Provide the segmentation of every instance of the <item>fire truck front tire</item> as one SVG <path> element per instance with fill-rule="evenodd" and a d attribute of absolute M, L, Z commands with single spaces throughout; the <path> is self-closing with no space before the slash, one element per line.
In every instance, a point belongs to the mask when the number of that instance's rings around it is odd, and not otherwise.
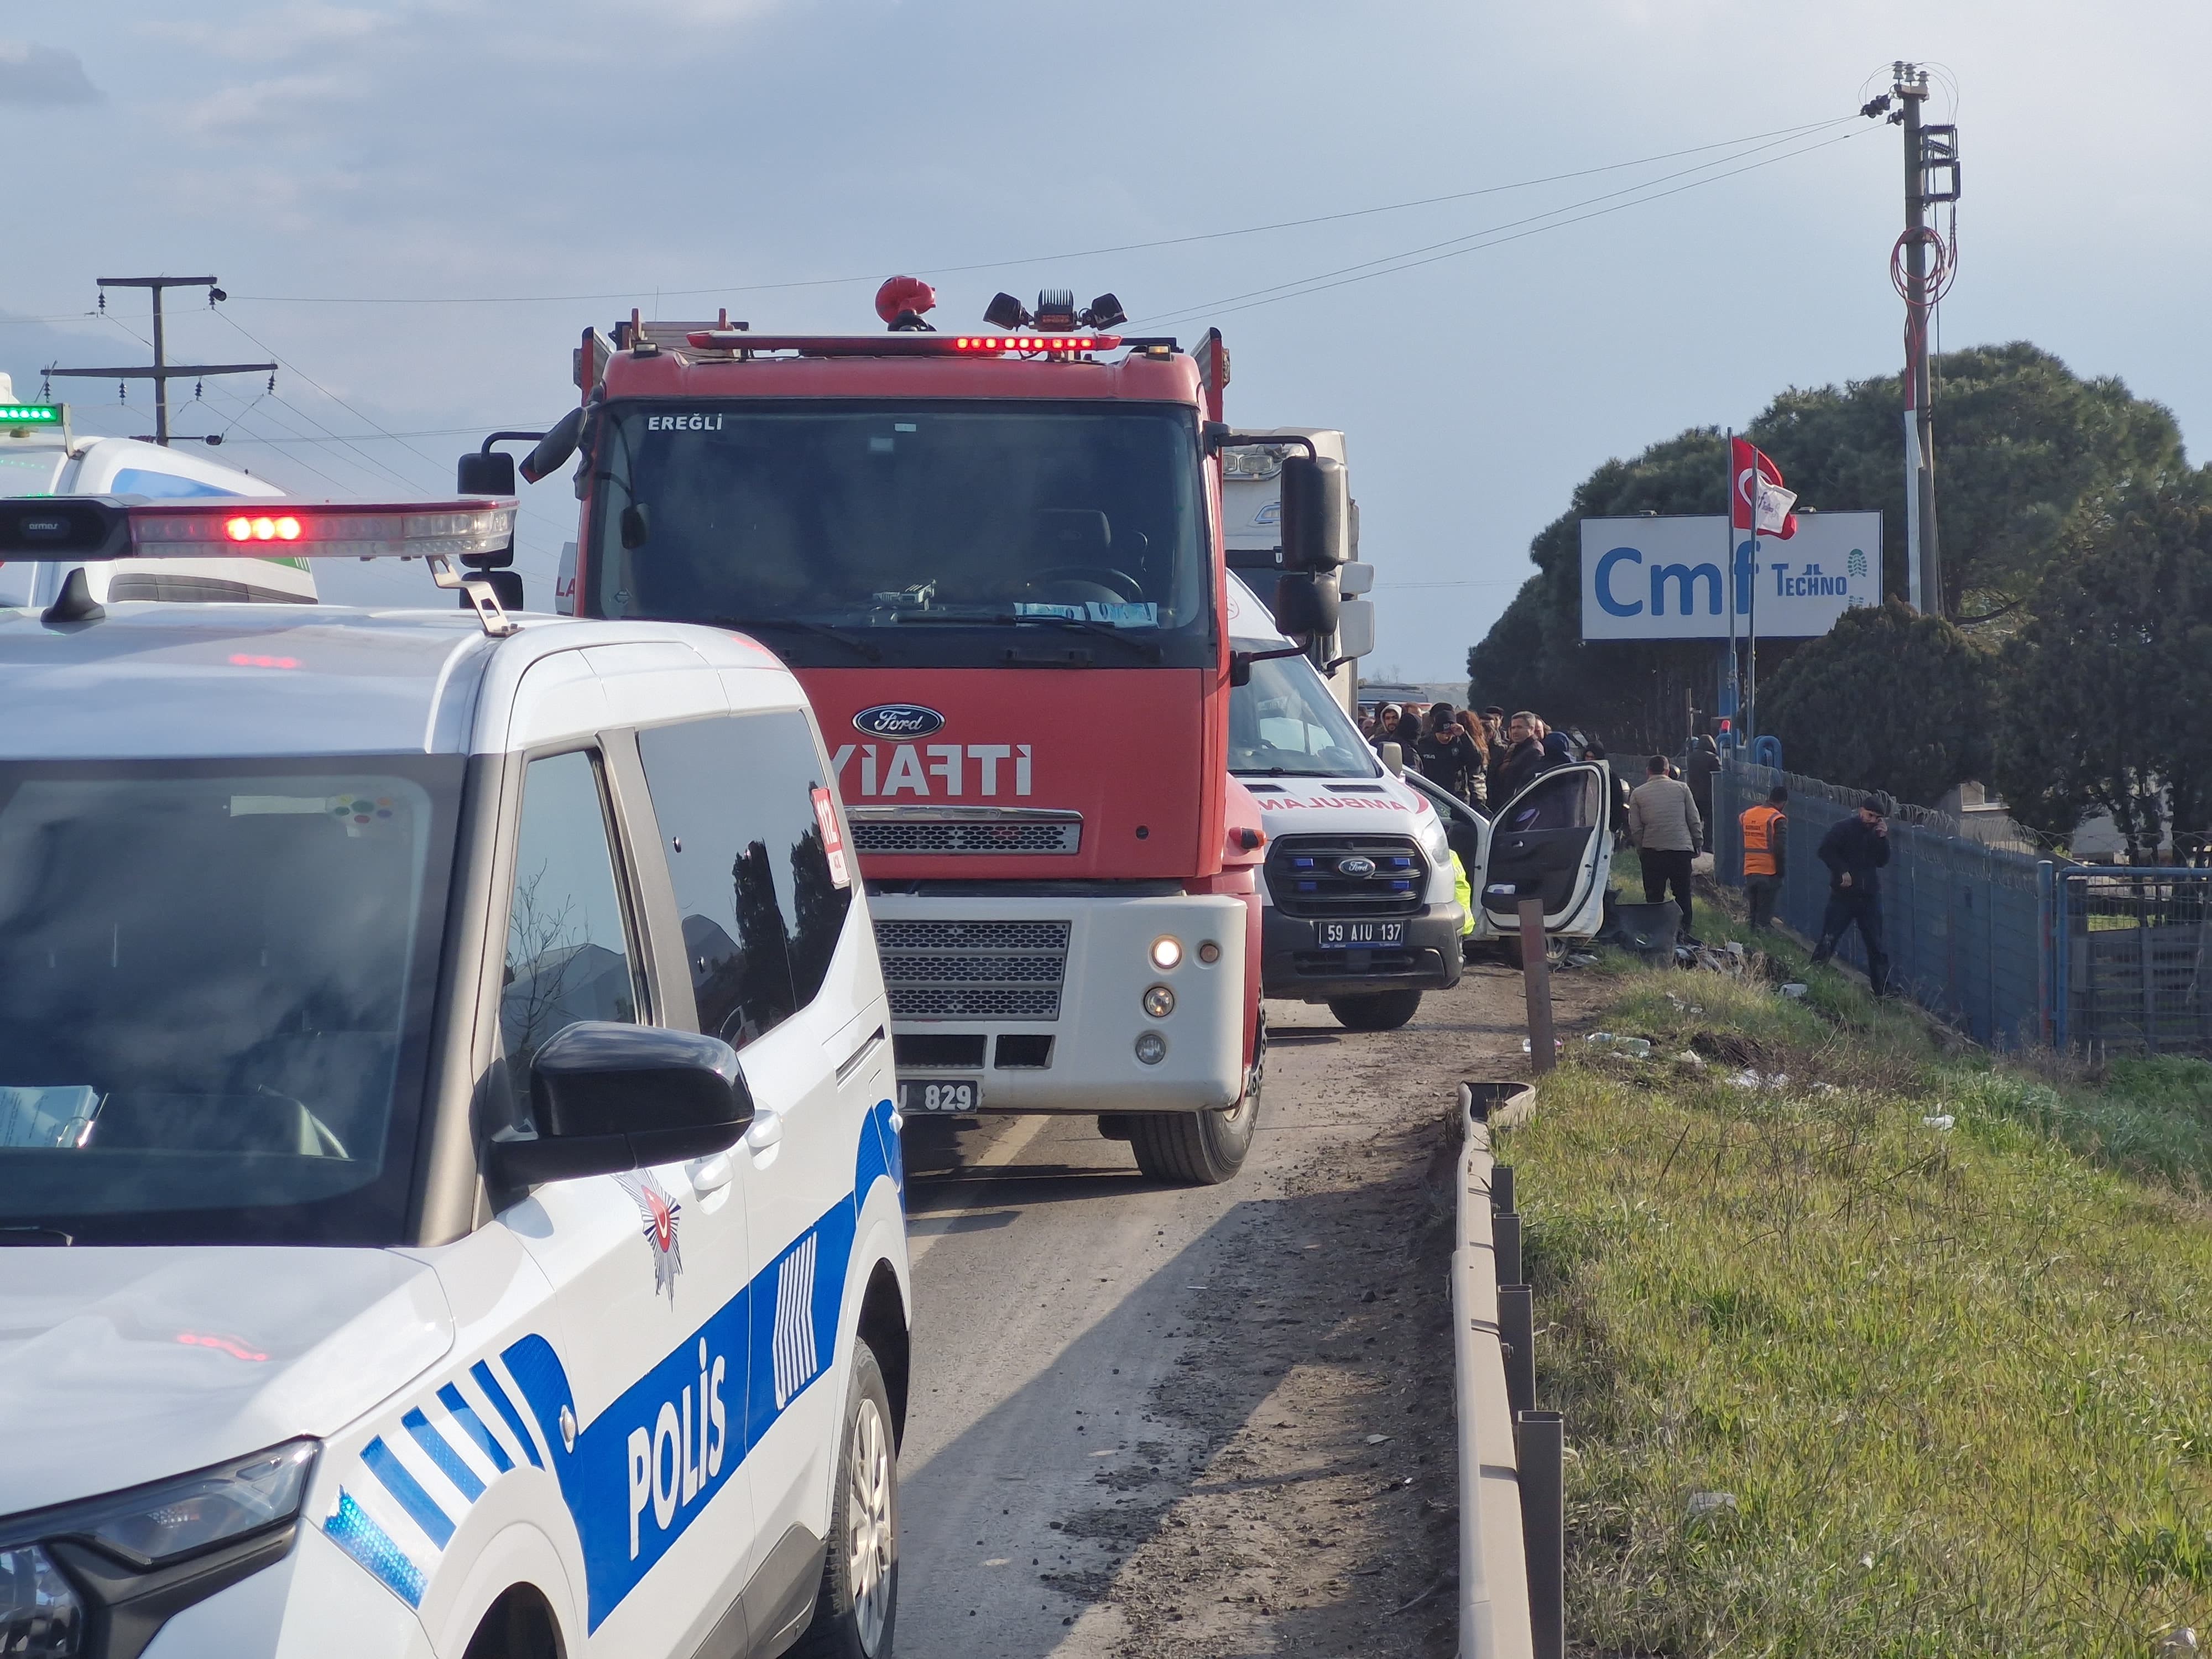
<path fill-rule="evenodd" d="M 1182 1185 L 1216 1185 L 1231 1179 L 1242 1167 L 1250 1146 L 1258 1110 L 1257 1099 L 1249 1096 L 1231 1109 L 1184 1114 L 1137 1114 L 1127 1117 L 1132 1149 L 1142 1172 L 1152 1180 Z"/>
<path fill-rule="evenodd" d="M 1358 1031 L 1382 1031 L 1400 1029 L 1412 1019 L 1421 1002 L 1423 993 L 1419 989 L 1382 992 L 1331 999 L 1328 1005 L 1333 1015 L 1347 1029 Z"/>

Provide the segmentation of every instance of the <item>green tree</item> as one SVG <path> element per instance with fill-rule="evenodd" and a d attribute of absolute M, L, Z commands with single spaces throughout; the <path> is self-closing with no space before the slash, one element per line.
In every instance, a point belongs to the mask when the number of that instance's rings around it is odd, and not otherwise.
<path fill-rule="evenodd" d="M 2117 378 L 2081 379 L 2051 354 L 2025 342 L 1940 354 L 1935 364 L 1938 494 L 1948 614 L 2009 627 L 2052 559 L 2078 535 L 2085 514 L 2112 490 L 2168 482 L 2187 473 L 2179 428 L 2165 407 L 2132 396 Z M 1666 742 L 1679 736 L 1681 687 L 1709 702 L 1717 653 L 1711 644 L 1584 643 L 1581 639 L 1579 520 L 1585 516 L 1719 513 L 1725 507 L 1725 441 L 1717 428 L 1695 428 L 1655 444 L 1631 460 L 1608 459 L 1577 487 L 1566 512 L 1533 539 L 1529 553 L 1538 569 L 1468 659 L 1474 699 L 1538 708 L 1559 723 L 1577 722 L 1607 731 L 1643 732 L 1656 704 L 1669 712 L 1657 730 Z M 1884 517 L 1885 592 L 1902 595 L 1905 575 L 1900 379 L 1890 375 L 1781 393 L 1747 429 L 1809 508 L 1881 511 Z M 1773 675 L 1799 647 L 1784 641 L 1760 646 L 1761 678 Z"/>
<path fill-rule="evenodd" d="M 1780 738 L 1788 768 L 1847 787 L 1887 792 L 1905 800 L 1931 805 L 1961 781 L 1985 777 L 1990 766 L 1995 663 L 1991 653 L 1949 622 L 1915 612 L 1900 601 L 1848 610 L 1827 635 L 1806 643 L 1760 694 L 1759 726 Z"/>
<path fill-rule="evenodd" d="M 2025 341 L 1940 354 L 1934 362 L 1937 495 L 1947 615 L 1971 619 L 2008 611 L 2025 601 L 2085 506 L 2116 487 L 2173 477 L 2186 471 L 2181 437 L 2172 413 L 2161 404 L 2132 396 L 2118 377 L 2080 378 L 2054 356 Z M 1904 594 L 1906 562 L 1900 378 L 1887 375 L 1833 386 L 1784 392 L 1752 424 L 1751 434 L 1808 506 L 1883 512 L 1887 593 Z"/>
<path fill-rule="evenodd" d="M 2004 687 L 1991 778 L 2018 820 L 2057 836 L 2069 835 L 2090 811 L 2109 812 L 2136 863 L 2154 862 L 2169 827 L 2183 853 L 2200 853 L 2212 823 L 2212 488 L 2203 473 L 2118 492 L 2074 523 L 2068 557 L 2056 563 L 2030 604 L 2028 622 L 2006 647 Z"/>

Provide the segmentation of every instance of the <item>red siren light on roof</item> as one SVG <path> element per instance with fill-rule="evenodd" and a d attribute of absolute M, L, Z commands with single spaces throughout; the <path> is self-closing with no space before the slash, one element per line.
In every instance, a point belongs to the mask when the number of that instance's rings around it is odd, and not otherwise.
<path fill-rule="evenodd" d="M 878 289 L 873 305 L 880 319 L 891 329 L 924 329 L 929 326 L 921 321 L 923 314 L 933 309 L 938 301 L 933 285 L 911 276 L 896 276 L 886 280 Z"/>

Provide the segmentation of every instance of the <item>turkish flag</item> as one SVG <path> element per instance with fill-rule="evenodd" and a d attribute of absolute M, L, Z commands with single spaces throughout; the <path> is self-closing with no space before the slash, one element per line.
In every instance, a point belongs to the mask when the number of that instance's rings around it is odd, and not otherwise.
<path fill-rule="evenodd" d="M 1770 459 L 1744 439 L 1735 437 L 1732 441 L 1731 526 L 1735 532 L 1752 532 L 1786 539 L 1794 536 L 1798 524 L 1792 510 L 1797 495 L 1784 488 L 1780 471 Z"/>

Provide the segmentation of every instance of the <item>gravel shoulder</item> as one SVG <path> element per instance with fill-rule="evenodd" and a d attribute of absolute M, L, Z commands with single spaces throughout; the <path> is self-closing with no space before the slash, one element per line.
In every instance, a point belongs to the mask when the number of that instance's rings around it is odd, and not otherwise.
<path fill-rule="evenodd" d="M 1446 1270 L 1451 1228 L 1449 1119 L 1460 1077 L 1525 1075 L 1521 978 L 1497 966 L 1471 964 L 1459 988 L 1427 998 L 1413 1024 L 1395 1033 L 1352 1034 L 1319 1007 L 1271 1003 L 1272 1050 L 1261 1126 L 1247 1169 L 1219 1189 L 1161 1190 L 1138 1176 L 1126 1146 L 1100 1139 L 1089 1120 L 988 1120 L 972 1128 L 920 1125 L 908 1150 L 917 1297 L 916 1374 L 907 1443 L 899 1651 L 910 1657 L 1009 1656 L 1448 1655 L 1454 1650 L 1456 1518 Z M 1554 979 L 1557 1018 L 1565 1030 L 1596 1000 L 1595 981 L 1570 972 Z"/>

